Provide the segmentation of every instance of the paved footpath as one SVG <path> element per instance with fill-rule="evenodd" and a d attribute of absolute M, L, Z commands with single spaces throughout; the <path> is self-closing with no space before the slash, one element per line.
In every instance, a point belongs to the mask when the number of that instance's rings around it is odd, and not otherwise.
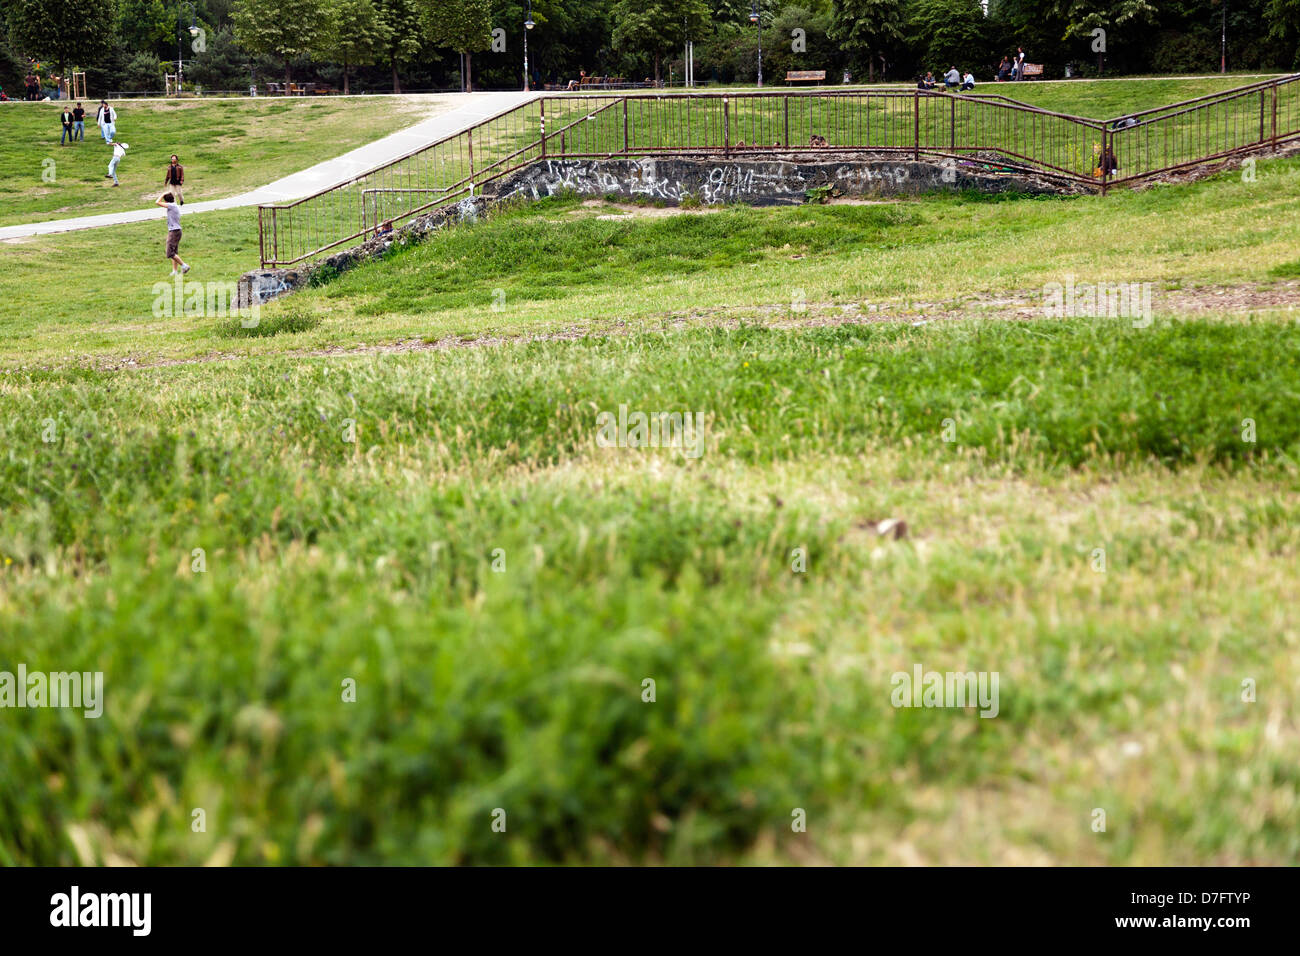
<path fill-rule="evenodd" d="M 347 181 L 359 173 L 391 161 L 442 138 L 452 135 L 485 119 L 536 97 L 537 92 L 511 92 L 454 94 L 461 105 L 373 142 L 247 193 L 222 199 L 186 204 L 185 214 L 279 202 L 299 198 Z M 10 239 L 160 219 L 166 215 L 161 207 L 151 206 L 146 208 L 91 216 L 0 227 L 0 240 Z"/>

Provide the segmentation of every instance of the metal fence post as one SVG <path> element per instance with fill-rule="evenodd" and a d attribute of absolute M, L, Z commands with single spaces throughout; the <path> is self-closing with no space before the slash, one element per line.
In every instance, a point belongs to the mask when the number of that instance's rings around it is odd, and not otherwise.
<path fill-rule="evenodd" d="M 273 207 L 272 212 L 272 229 L 273 251 L 273 265 L 279 263 L 278 250 L 278 209 Z"/>
<path fill-rule="evenodd" d="M 791 147 L 789 123 L 789 96 L 788 93 L 783 96 L 784 114 L 784 137 L 783 142 L 787 148 Z"/>
<path fill-rule="evenodd" d="M 914 160 L 919 161 L 920 141 L 919 106 L 920 99 L 918 90 L 913 90 L 914 108 Z"/>
<path fill-rule="evenodd" d="M 1101 161 L 1102 173 L 1101 192 L 1103 196 L 1107 194 L 1109 181 L 1111 176 L 1111 163 L 1110 158 L 1113 141 L 1113 135 L 1111 131 L 1103 128 L 1103 133 Z"/>
<path fill-rule="evenodd" d="M 629 127 L 628 110 L 628 99 L 625 95 L 623 98 L 623 121 L 624 143 L 624 154 L 630 153 Z"/>
<path fill-rule="evenodd" d="M 542 158 L 546 158 L 546 129 L 545 106 L 545 97 L 539 99 L 540 117 L 540 131 L 541 135 L 540 154 Z"/>
<path fill-rule="evenodd" d="M 1278 98 L 1278 85 L 1275 83 L 1272 88 L 1272 114 L 1271 133 L 1272 147 L 1276 150 L 1277 142 L 1277 120 Z"/>
<path fill-rule="evenodd" d="M 725 96 L 722 98 L 723 108 L 724 155 L 728 155 L 730 147 L 729 102 L 729 98 Z"/>

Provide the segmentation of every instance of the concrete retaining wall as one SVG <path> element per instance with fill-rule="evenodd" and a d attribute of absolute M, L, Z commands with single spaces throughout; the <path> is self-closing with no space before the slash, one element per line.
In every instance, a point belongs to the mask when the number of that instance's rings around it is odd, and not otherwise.
<path fill-rule="evenodd" d="M 658 201 L 676 205 L 689 196 L 705 204 L 742 203 L 759 206 L 803 203 L 810 189 L 829 186 L 844 196 L 863 197 L 909 196 L 938 190 L 996 192 L 1014 191 L 1033 194 L 1084 192 L 1082 187 L 1068 186 L 1025 174 L 996 172 L 996 163 L 915 161 L 900 158 L 850 159 L 829 156 L 812 161 L 802 158 L 772 159 L 671 158 L 542 160 L 496 184 L 493 191 L 501 198 L 536 198 L 570 192 L 586 196 L 614 196 L 621 199 Z"/>

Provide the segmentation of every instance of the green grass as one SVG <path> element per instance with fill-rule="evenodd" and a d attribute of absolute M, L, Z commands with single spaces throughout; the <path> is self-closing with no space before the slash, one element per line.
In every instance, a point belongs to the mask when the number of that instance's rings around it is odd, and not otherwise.
<path fill-rule="evenodd" d="M 1294 863 L 1300 848 L 1288 736 L 1296 718 L 1294 637 L 1282 616 L 1296 598 L 1298 430 L 1288 408 L 1300 347 L 1293 327 L 1201 323 L 1161 330 L 1084 323 L 678 333 L 347 361 L 279 359 L 115 374 L 72 372 L 8 376 L 0 390 L 4 440 L 0 604 L 7 659 L 36 668 L 104 670 L 109 704 L 99 722 L 56 711 L 12 711 L 0 729 L 0 753 L 14 783 L 0 792 L 0 854 L 6 862 L 283 863 L 859 861 L 1193 863 Z M 671 451 L 595 448 L 597 408 L 703 410 L 709 447 L 697 463 Z M 892 709 L 890 675 L 917 662 L 930 669 L 999 670 L 1001 715 Z M 883 516 L 907 519 L 910 539 L 884 542 L 862 528 Z M 1246 412 L 1260 421 L 1255 447 L 1231 439 Z M 794 807 L 809 811 L 808 835 L 789 831 Z M 1258 679 L 1259 702 L 1239 702 L 1243 678 Z M 1088 829 L 1097 806 L 1109 811 L 1107 835 Z M 940 439 L 944 416 L 957 419 L 957 442 Z M 507 834 L 490 829 L 496 807 L 508 812 Z M 191 832 L 193 808 L 206 810 L 207 832 Z M 790 570 L 794 548 L 809 556 L 805 574 Z M 1104 575 L 1092 570 L 1096 547 L 1109 556 Z M 642 702 L 644 679 L 656 680 L 656 702 Z M 356 680 L 356 703 L 341 700 L 344 680 Z"/>
<path fill-rule="evenodd" d="M 296 335 L 267 338 L 227 335 L 224 319 L 154 317 L 155 284 L 166 277 L 161 225 L 152 223 L 10 243 L 0 284 L 0 366 L 94 364 L 350 347 L 403 340 L 543 333 L 575 326 L 592 329 L 683 320 L 693 322 L 838 320 L 875 309 L 896 317 L 935 318 L 948 314 L 981 314 L 1010 293 L 1026 294 L 1028 313 L 1041 315 L 1041 290 L 1050 282 L 1153 282 L 1153 307 L 1163 320 L 1173 317 L 1164 297 L 1169 289 L 1286 282 L 1300 238 L 1296 159 L 1260 160 L 1254 183 L 1231 171 L 1202 183 L 1093 197 L 986 202 L 974 197 L 937 196 L 915 202 L 868 206 L 813 206 L 763 211 L 735 207 L 698 215 L 646 219 L 620 209 L 560 198 L 494 215 L 480 223 L 432 235 L 426 242 L 262 310 L 267 322 L 283 307 L 311 313 L 319 322 Z M 183 254 L 195 264 L 191 281 L 231 280 L 257 264 L 255 218 L 238 210 L 187 219 Z M 113 284 L 85 283 L 75 296 L 47 276 L 74 273 L 89 261 L 113 271 Z M 1204 304 L 1213 311 L 1217 300 L 1207 291 Z"/>
<path fill-rule="evenodd" d="M 941 196 L 884 205 L 705 210 L 675 215 L 560 197 L 452 229 L 268 306 L 250 329 L 236 315 L 156 317 L 150 308 L 166 271 L 156 222 L 6 244 L 0 296 L 0 670 L 103 671 L 104 716 L 49 709 L 0 710 L 0 864 L 823 863 L 1293 865 L 1300 860 L 1298 637 L 1289 613 L 1300 598 L 1300 329 L 1294 320 L 1299 160 L 1281 159 L 1190 185 L 1067 200 Z M 999 715 L 891 706 L 892 674 L 924 670 L 999 672 Z M 255 264 L 256 220 L 234 210 L 186 221 L 190 280 L 229 279 Z M 1155 320 L 1042 317 L 1045 283 L 1086 280 L 1154 283 Z M 620 408 L 702 414 L 703 453 L 599 445 L 598 413 Z M 907 521 L 901 540 L 874 531 L 888 517 Z M 90 272 L 112 283 L 50 281 Z"/>
<path fill-rule="evenodd" d="M 132 146 L 119 168 L 120 188 L 108 187 L 104 178 L 111 154 L 93 120 L 97 100 L 88 102 L 85 142 L 60 147 L 62 102 L 11 105 L 0 111 L 0 225 L 112 212 L 149 205 L 161 191 L 164 167 L 175 152 L 186 167 L 186 203 L 233 196 L 258 187 L 401 129 L 449 105 L 447 98 L 385 98 L 381 109 L 373 99 L 149 101 L 113 101 L 119 116 L 116 138 Z M 43 175 L 50 166 L 53 161 L 53 183 Z"/>

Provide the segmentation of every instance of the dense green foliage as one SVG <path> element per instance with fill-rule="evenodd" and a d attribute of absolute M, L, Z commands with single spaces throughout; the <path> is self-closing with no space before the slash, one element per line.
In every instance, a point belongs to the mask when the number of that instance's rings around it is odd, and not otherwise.
<path fill-rule="evenodd" d="M 1225 31 L 1228 70 L 1285 70 L 1300 66 L 1300 9 L 1294 0 L 1242 0 L 1224 5 L 1215 0 L 1180 0 L 1156 4 L 1143 0 L 991 0 L 987 13 L 973 0 L 757 0 L 538 0 L 531 4 L 530 69 L 533 83 L 566 83 L 580 72 L 681 83 L 683 43 L 694 41 L 696 82 L 749 83 L 754 80 L 760 31 L 749 22 L 750 9 L 759 9 L 766 78 L 770 84 L 791 69 L 826 69 L 833 80 L 845 69 L 859 79 L 910 79 L 918 70 L 944 70 L 954 63 L 990 80 L 1000 58 L 1023 46 L 1030 62 L 1045 63 L 1047 76 L 1061 76 L 1068 65 L 1075 74 L 1215 72 L 1220 64 L 1220 34 Z M 155 0 L 70 0 L 58 13 L 76 23 L 109 23 L 112 29 L 67 30 L 65 20 L 36 16 L 32 0 L 1 0 L 0 20 L 8 24 L 12 56 L 64 59 L 86 68 L 97 90 L 139 87 L 139 55 L 150 54 L 174 70 L 179 32 L 187 79 L 208 89 L 246 90 L 250 77 L 312 79 L 363 90 L 457 88 L 471 81 L 479 88 L 509 88 L 520 84 L 526 0 L 196 0 L 194 18 L 204 37 L 196 46 L 186 32 L 192 15 Z M 0 36 L 0 82 L 15 82 Z"/>

